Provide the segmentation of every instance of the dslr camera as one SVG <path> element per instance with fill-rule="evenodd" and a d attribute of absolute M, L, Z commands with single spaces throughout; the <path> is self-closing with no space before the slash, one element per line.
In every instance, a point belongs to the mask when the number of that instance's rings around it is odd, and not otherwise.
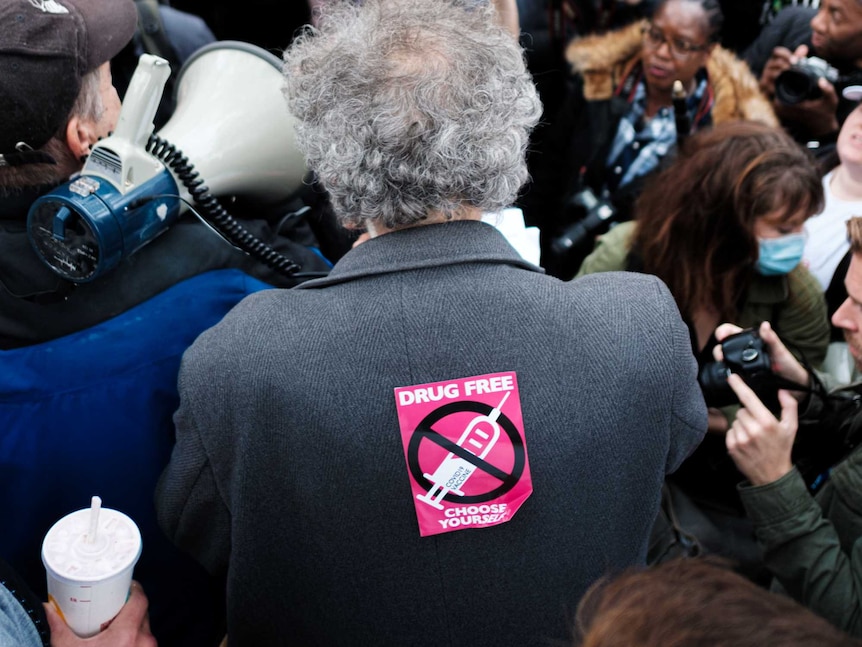
<path fill-rule="evenodd" d="M 561 264 L 569 269 L 572 275 L 577 271 L 584 258 L 592 251 L 595 236 L 603 232 L 617 216 L 617 210 L 607 197 L 597 197 L 590 187 L 586 187 L 576 193 L 566 202 L 566 214 L 574 213 L 577 219 L 560 233 L 551 239 L 550 244 L 551 251 Z"/>
<path fill-rule="evenodd" d="M 831 83 L 835 84 L 839 79 L 839 71 L 823 59 L 812 56 L 800 60 L 790 68 L 779 74 L 775 81 L 775 94 L 777 99 L 786 105 L 793 105 L 806 100 L 816 99 L 823 95 L 818 85 L 819 78 L 824 78 Z"/>
<path fill-rule="evenodd" d="M 705 364 L 700 370 L 698 378 L 707 407 L 722 407 L 738 403 L 738 399 L 726 381 L 730 373 L 737 373 L 770 409 L 778 404 L 777 398 L 778 382 L 771 369 L 771 360 L 765 344 L 756 329 L 752 328 L 727 337 L 721 344 L 724 360 Z"/>

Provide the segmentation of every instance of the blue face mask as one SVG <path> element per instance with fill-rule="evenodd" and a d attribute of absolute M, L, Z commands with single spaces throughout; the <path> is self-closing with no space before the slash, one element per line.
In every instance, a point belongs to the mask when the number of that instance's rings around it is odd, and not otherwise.
<path fill-rule="evenodd" d="M 756 269 L 760 274 L 765 276 L 786 275 L 798 265 L 802 258 L 805 242 L 805 234 L 801 232 L 775 238 L 759 239 L 759 252 Z"/>

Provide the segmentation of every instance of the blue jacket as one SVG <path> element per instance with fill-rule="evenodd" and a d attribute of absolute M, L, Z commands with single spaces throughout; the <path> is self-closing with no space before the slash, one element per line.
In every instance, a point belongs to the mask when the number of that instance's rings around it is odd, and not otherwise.
<path fill-rule="evenodd" d="M 44 596 L 45 574 L 40 558 L 41 540 L 54 522 L 68 513 L 88 506 L 91 497 L 99 494 L 105 507 L 121 510 L 137 522 L 143 535 L 143 552 L 135 573 L 148 595 L 153 633 L 176 636 L 176 643 L 160 639 L 160 645 L 217 644 L 220 617 L 212 610 L 222 603 L 217 588 L 197 565 L 171 546 L 156 526 L 153 496 L 157 478 L 169 459 L 174 440 L 172 416 L 178 405 L 176 378 L 183 352 L 201 332 L 215 324 L 244 296 L 270 286 L 236 269 L 210 271 L 183 281 L 119 315 L 81 331 L 43 343 L 0 352 L 0 516 L 5 520 L 0 535 L 0 556 L 10 563 L 36 591 Z M 217 640 L 188 634 L 202 628 L 212 633 Z"/>

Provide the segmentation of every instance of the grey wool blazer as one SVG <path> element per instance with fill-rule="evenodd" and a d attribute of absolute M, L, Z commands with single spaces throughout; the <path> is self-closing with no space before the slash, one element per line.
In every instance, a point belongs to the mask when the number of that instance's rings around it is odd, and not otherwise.
<path fill-rule="evenodd" d="M 343 256 L 328 277 L 287 290 L 270 289 L 247 298 L 187 351 L 181 368 L 176 448 L 158 487 L 157 506 L 165 532 L 211 571 L 227 577 L 228 632 L 231 647 L 278 645 L 519 645 L 547 645 L 549 640 L 569 640 L 575 606 L 586 588 L 601 575 L 643 562 L 663 480 L 694 449 L 706 431 L 706 410 L 697 381 L 688 332 L 665 285 L 652 276 L 616 272 L 561 282 L 522 260 L 494 227 L 477 221 L 456 221 L 391 232 L 364 243 Z M 527 446 L 520 466 L 454 449 L 455 440 L 436 446 L 406 441 L 423 427 L 400 424 L 395 388 L 505 373 L 516 375 L 517 388 L 498 419 L 514 448 L 516 436 Z M 459 486 L 468 504 L 439 514 L 467 515 L 455 531 L 420 535 L 419 513 L 436 511 L 418 499 L 439 460 L 411 469 L 444 446 L 462 470 L 441 505 L 458 506 Z M 533 491 L 503 523 L 481 527 L 478 521 L 499 518 L 468 513 L 497 511 L 463 480 L 471 466 L 519 488 L 529 481 Z M 453 403 L 492 419 L 490 404 Z M 520 418 L 509 412 L 517 400 Z"/>

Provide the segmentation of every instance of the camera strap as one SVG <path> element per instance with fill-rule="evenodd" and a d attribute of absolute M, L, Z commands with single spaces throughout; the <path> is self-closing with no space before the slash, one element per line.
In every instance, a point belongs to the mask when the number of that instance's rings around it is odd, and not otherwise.
<path fill-rule="evenodd" d="M 822 394 L 822 390 L 817 388 L 817 386 L 802 385 L 793 381 L 789 380 L 777 375 L 772 375 L 769 381 L 771 385 L 777 389 L 781 389 L 791 391 L 803 392 L 807 394 L 820 393 Z M 810 373 L 814 381 L 818 381 L 814 373 Z"/>

